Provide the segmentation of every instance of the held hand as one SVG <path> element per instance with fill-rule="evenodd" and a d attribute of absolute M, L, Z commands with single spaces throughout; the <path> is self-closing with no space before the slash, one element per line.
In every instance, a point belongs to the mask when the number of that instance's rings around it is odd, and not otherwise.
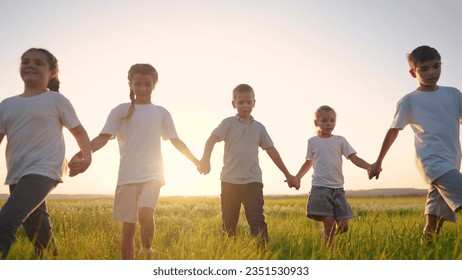
<path fill-rule="evenodd" d="M 300 187 L 300 179 L 296 178 L 295 176 L 289 175 L 286 178 L 285 182 L 288 184 L 289 188 L 295 188 L 297 191 Z"/>
<path fill-rule="evenodd" d="M 381 166 L 378 162 L 374 163 L 367 169 L 369 179 L 375 178 L 378 179 L 380 174 L 382 170 Z"/>
<path fill-rule="evenodd" d="M 198 170 L 200 174 L 204 174 L 205 175 L 209 173 L 211 169 L 210 161 L 205 159 L 201 159 L 200 163 L 197 169 Z"/>
<path fill-rule="evenodd" d="M 87 160 L 79 157 L 79 154 L 75 154 L 77 155 L 74 155 L 68 164 L 69 170 L 69 176 L 72 177 L 76 176 L 77 175 L 86 171 L 90 165 L 91 164 L 91 160 Z"/>

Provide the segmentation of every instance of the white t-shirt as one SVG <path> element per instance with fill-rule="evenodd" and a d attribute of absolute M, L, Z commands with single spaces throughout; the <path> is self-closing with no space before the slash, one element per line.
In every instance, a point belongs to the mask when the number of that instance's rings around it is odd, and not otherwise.
<path fill-rule="evenodd" d="M 7 138 L 6 157 L 8 173 L 4 184 L 12 185 L 17 183 L 22 176 L 33 174 L 40 175 L 48 177 L 57 181 L 62 182 L 63 164 L 65 153 L 65 145 L 62 131 L 63 126 L 70 129 L 75 127 L 80 124 L 74 109 L 68 99 L 61 94 L 56 92 L 46 92 L 39 95 L 29 97 L 13 96 L 2 101 L 0 105 L 0 132 L 5 134 Z"/>
<path fill-rule="evenodd" d="M 165 183 L 163 161 L 161 151 L 161 137 L 166 140 L 178 138 L 172 118 L 169 112 L 163 107 L 152 104 L 135 104 L 135 109 L 132 115 L 129 119 L 123 119 L 130 107 L 130 103 L 125 103 L 119 105 L 112 110 L 109 115 L 105 125 L 100 134 L 108 134 L 117 138 L 119 146 L 120 157 L 120 161 L 117 185 L 146 182 L 152 180 L 158 180 L 162 185 Z"/>
<path fill-rule="evenodd" d="M 253 120 L 249 123 L 242 122 L 238 116 L 225 118 L 216 129 L 212 133 L 225 142 L 223 161 L 223 166 L 220 179 L 225 182 L 233 184 L 245 184 L 253 182 L 258 182 L 262 183 L 262 172 L 259 163 L 258 153 L 260 148 L 265 149 L 273 147 L 273 143 L 264 126 L 260 122 Z"/>
<path fill-rule="evenodd" d="M 356 153 L 356 152 L 347 141 L 344 137 L 335 135 L 328 138 L 324 138 L 317 136 L 311 137 L 308 141 L 306 160 L 313 160 L 312 186 L 320 186 L 332 188 L 343 188 L 344 180 L 342 169 L 342 155 L 347 158 L 352 154 Z"/>
<path fill-rule="evenodd" d="M 460 119 L 462 115 L 462 95 L 460 91 L 452 87 L 440 87 L 432 92 L 427 92 L 416 90 L 406 95 L 398 102 L 396 111 L 391 128 L 403 129 L 406 125 L 410 124 L 414 132 L 417 163 L 419 169 L 423 174 L 424 178 L 432 182 L 449 171 L 455 169 L 460 170 L 461 152 L 459 136 Z"/>

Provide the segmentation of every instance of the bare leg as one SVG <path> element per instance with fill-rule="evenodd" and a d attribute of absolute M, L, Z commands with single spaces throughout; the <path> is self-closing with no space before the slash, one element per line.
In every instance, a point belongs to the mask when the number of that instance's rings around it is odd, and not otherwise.
<path fill-rule="evenodd" d="M 349 228 L 348 224 L 348 220 L 339 220 L 335 222 L 337 227 L 336 232 L 336 234 L 341 234 L 347 232 Z"/>
<path fill-rule="evenodd" d="M 128 223 L 124 222 L 123 226 L 122 235 L 121 249 L 122 257 L 125 260 L 133 260 L 134 258 L 135 237 L 136 229 L 136 223 Z"/>
<path fill-rule="evenodd" d="M 336 226 L 334 217 L 324 217 L 322 218 L 323 226 L 323 241 L 325 245 L 331 246 L 333 242 L 335 236 L 336 230 Z"/>
<path fill-rule="evenodd" d="M 424 231 L 429 232 L 434 232 L 439 233 L 441 230 L 443 225 L 444 219 L 442 219 L 438 216 L 434 215 L 426 215 L 426 224 L 424 230 Z"/>
<path fill-rule="evenodd" d="M 146 255 L 145 257 L 150 257 L 153 238 L 154 238 L 155 227 L 154 218 L 154 209 L 146 207 L 141 207 L 138 212 L 139 219 L 140 225 L 140 234 L 142 246 L 145 251 Z"/>
<path fill-rule="evenodd" d="M 422 243 L 431 244 L 436 239 L 436 235 L 440 233 L 441 232 L 444 221 L 445 220 L 439 217 L 440 216 L 432 215 L 426 215 L 426 224 L 424 228 L 421 240 Z"/>

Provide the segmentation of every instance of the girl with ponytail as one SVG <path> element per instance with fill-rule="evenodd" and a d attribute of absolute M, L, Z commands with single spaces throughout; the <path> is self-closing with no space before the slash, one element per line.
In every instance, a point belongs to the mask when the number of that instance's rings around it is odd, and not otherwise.
<path fill-rule="evenodd" d="M 119 145 L 120 161 L 117 184 L 115 195 L 113 216 L 114 220 L 123 222 L 121 249 L 122 259 L 134 259 L 136 226 L 139 220 L 141 243 L 140 257 L 149 258 L 152 253 L 152 242 L 155 230 L 154 213 L 160 193 L 160 189 L 164 182 L 164 174 L 163 161 L 161 153 L 161 139 L 170 140 L 174 147 L 197 166 L 199 166 L 199 160 L 193 155 L 185 144 L 179 139 L 170 113 L 163 107 L 152 104 L 151 95 L 158 80 L 157 70 L 149 64 L 134 64 L 128 72 L 128 82 L 130 90 L 130 103 L 124 103 L 117 106 L 110 112 L 105 125 L 99 135 L 91 141 L 91 149 L 95 152 L 105 146 L 110 139 L 117 138 Z M 74 157 L 69 165 L 73 174 L 74 163 L 81 156 L 79 151 Z"/>
<path fill-rule="evenodd" d="M 59 93 L 58 62 L 55 56 L 45 49 L 37 48 L 31 48 L 21 56 L 20 73 L 21 77 L 24 82 L 24 93 L 7 98 L 0 103 L 0 143 L 6 135 L 7 141 L 6 151 L 7 173 L 5 184 L 10 185 L 10 196 L 0 211 L 0 258 L 5 259 L 15 238 L 16 232 L 22 224 L 29 239 L 34 243 L 35 252 L 40 258 L 47 252 L 52 256 L 57 254 L 48 211 L 45 200 L 48 195 L 62 180 L 65 151 L 65 144 L 62 130 L 65 126 L 75 138 L 82 152 L 82 157 L 79 161 L 79 166 L 73 171 L 79 173 L 84 172 L 91 163 L 91 152 L 90 141 L 85 129 L 80 123 L 73 107 L 67 98 Z"/>

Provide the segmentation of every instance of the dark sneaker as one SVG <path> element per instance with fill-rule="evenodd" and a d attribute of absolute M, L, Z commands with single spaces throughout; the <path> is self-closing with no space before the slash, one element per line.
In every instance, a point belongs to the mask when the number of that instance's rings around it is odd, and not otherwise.
<path fill-rule="evenodd" d="M 424 231 L 423 232 L 421 236 L 421 244 L 424 245 L 431 245 L 436 239 L 436 232 Z"/>

